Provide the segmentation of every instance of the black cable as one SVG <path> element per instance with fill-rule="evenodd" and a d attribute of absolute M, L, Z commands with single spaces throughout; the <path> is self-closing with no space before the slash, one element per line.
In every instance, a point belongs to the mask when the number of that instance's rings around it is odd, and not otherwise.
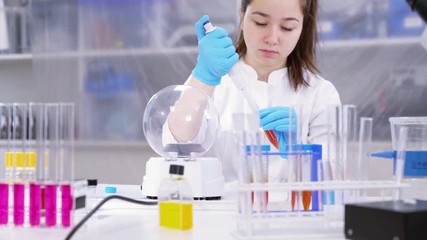
<path fill-rule="evenodd" d="M 117 199 L 137 204 L 146 205 L 157 205 L 157 202 L 150 202 L 137 200 L 117 195 L 113 195 L 105 198 L 99 203 L 82 219 L 73 227 L 66 237 L 65 240 L 70 240 L 71 238 L 77 231 L 93 214 L 104 204 L 108 201 L 113 199 Z"/>

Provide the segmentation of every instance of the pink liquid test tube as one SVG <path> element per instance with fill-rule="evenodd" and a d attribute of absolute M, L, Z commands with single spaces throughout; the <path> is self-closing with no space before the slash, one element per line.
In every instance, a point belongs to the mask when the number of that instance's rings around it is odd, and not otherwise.
<path fill-rule="evenodd" d="M 59 104 L 55 103 L 49 103 L 44 105 L 44 120 L 45 124 L 43 138 L 43 152 L 45 164 L 44 187 L 45 226 L 50 227 L 56 227 L 57 223 L 57 194 L 59 178 L 59 173 L 58 168 L 60 159 L 59 152 L 59 118 L 60 120 L 59 111 Z"/>
<path fill-rule="evenodd" d="M 13 216 L 14 216 L 13 220 L 15 225 L 18 226 L 22 226 L 24 223 L 24 211 L 25 205 L 24 207 L 25 197 L 25 185 L 21 183 L 16 183 L 13 185 L 14 195 L 14 201 L 13 199 L 14 204 L 13 209 Z"/>
<path fill-rule="evenodd" d="M 40 225 L 41 213 L 41 188 L 40 184 L 35 183 L 31 183 L 30 186 L 30 194 L 29 217 L 30 225 L 33 226 L 38 226 Z"/>
<path fill-rule="evenodd" d="M 0 183 L 0 225 L 7 225 L 8 223 L 8 211 L 9 205 L 8 207 L 9 200 L 8 202 L 9 196 L 9 184 L 5 183 Z"/>
<path fill-rule="evenodd" d="M 57 198 L 57 185 L 55 184 L 47 184 L 45 187 L 45 210 L 46 226 L 48 227 L 52 227 L 56 226 L 57 210 L 57 206 L 56 202 Z"/>
<path fill-rule="evenodd" d="M 29 103 L 28 134 L 28 138 L 26 151 L 27 167 L 27 177 L 30 181 L 29 188 L 29 222 L 31 227 L 38 227 L 41 223 L 42 209 L 44 200 L 42 194 L 43 182 L 45 173 L 43 141 L 44 119 L 44 105 L 41 103 L 33 103 Z"/>
<path fill-rule="evenodd" d="M 61 209 L 61 221 L 62 227 L 70 227 L 72 223 L 73 203 L 72 188 L 71 184 L 74 178 L 74 131 L 74 103 L 60 103 L 59 140 L 59 151 L 61 156 L 61 160 L 59 163 L 59 178 L 61 186 L 61 194 L 62 192 L 61 201 L 62 204 Z"/>
<path fill-rule="evenodd" d="M 72 189 L 71 185 L 67 184 L 65 185 L 61 185 L 62 199 L 62 205 L 61 209 L 62 217 L 62 226 L 65 227 L 70 227 L 71 225 L 71 213 L 73 206 L 73 200 L 72 193 L 71 189 Z"/>

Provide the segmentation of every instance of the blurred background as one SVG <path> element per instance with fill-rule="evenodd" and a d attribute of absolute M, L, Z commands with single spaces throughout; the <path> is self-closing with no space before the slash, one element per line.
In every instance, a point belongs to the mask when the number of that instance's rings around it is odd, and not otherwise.
<path fill-rule="evenodd" d="M 194 24 L 202 14 L 208 14 L 214 24 L 226 28 L 234 38 L 237 30 L 240 0 L 213 0 L 209 1 L 191 0 L 0 0 L 0 102 L 73 102 L 77 103 L 76 152 L 76 178 L 96 178 L 101 182 L 140 184 L 145 171 L 145 161 L 156 154 L 145 141 L 142 129 L 142 119 L 145 107 L 151 96 L 164 87 L 174 84 L 182 84 L 188 77 L 195 64 L 197 53 L 197 42 L 194 30 Z M 389 116 L 427 116 L 427 52 L 421 43 L 421 37 L 426 26 L 420 17 L 410 9 L 405 0 L 319 0 L 319 44 L 317 60 L 323 77 L 331 81 L 338 88 L 343 104 L 354 104 L 358 106 L 359 116 L 374 117 L 374 129 L 373 136 L 379 150 L 391 150 Z"/>

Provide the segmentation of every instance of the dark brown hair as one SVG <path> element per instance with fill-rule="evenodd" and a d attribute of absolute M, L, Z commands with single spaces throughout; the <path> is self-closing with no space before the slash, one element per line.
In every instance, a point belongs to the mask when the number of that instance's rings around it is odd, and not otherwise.
<path fill-rule="evenodd" d="M 304 78 L 304 71 L 307 70 L 313 73 L 318 73 L 319 71 L 315 64 L 317 33 L 317 26 L 316 22 L 318 5 L 316 0 L 301 0 L 301 8 L 304 15 L 302 32 L 294 50 L 290 54 L 287 59 L 288 76 L 291 86 L 296 90 L 302 85 L 307 86 L 309 85 L 308 81 Z M 247 46 L 246 46 L 242 31 L 240 31 L 237 38 L 236 46 L 236 50 L 240 57 L 241 56 L 245 55 L 247 51 Z M 241 7 L 241 12 L 246 13 L 247 8 L 253 0 L 242 0 Z"/>

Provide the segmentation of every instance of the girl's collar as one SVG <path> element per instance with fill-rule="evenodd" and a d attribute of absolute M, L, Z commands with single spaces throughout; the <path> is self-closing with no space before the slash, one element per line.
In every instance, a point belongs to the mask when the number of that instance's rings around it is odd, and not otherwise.
<path fill-rule="evenodd" d="M 244 71 L 250 79 L 257 79 L 258 81 L 258 75 L 255 69 L 251 66 L 246 63 L 243 58 L 240 58 L 240 59 L 237 64 L 239 64 L 244 70 Z M 275 79 L 284 77 L 287 73 L 287 67 L 283 67 L 285 68 L 278 69 L 270 73 L 268 80 L 269 79 Z"/>

